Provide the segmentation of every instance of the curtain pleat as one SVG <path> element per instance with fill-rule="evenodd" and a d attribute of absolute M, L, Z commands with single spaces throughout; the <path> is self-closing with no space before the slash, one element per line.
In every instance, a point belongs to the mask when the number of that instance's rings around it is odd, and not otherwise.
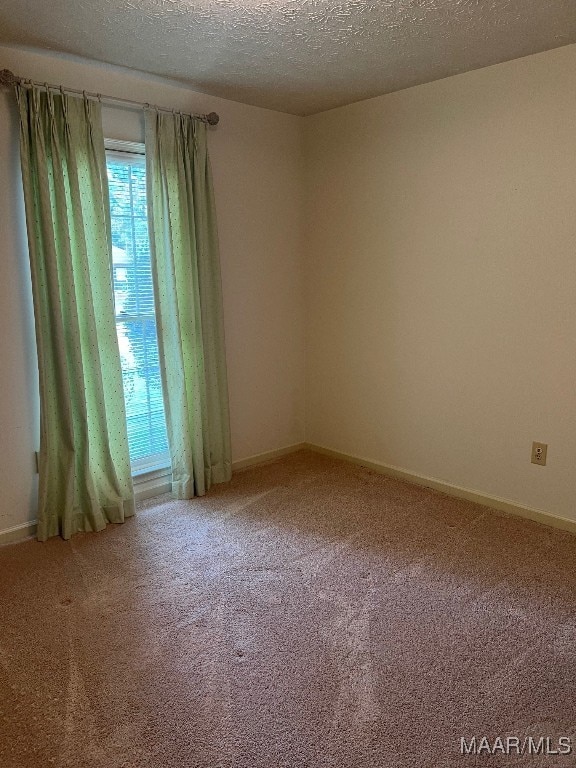
<path fill-rule="evenodd" d="M 100 105 L 94 101 L 17 86 L 21 125 L 20 144 L 33 293 L 40 382 L 41 427 L 39 471 L 38 536 L 41 541 L 58 534 L 68 539 L 74 532 L 102 530 L 109 522 L 121 522 L 134 513 L 134 505 L 120 361 L 115 324 L 111 264 L 111 245 L 107 177 Z"/>
<path fill-rule="evenodd" d="M 227 481 L 231 476 L 231 460 L 229 414 L 220 270 L 215 212 L 205 124 L 185 115 L 151 111 L 146 113 L 146 145 L 149 223 L 162 379 L 173 476 L 173 492 L 180 499 L 204 494 L 211 484 Z"/>

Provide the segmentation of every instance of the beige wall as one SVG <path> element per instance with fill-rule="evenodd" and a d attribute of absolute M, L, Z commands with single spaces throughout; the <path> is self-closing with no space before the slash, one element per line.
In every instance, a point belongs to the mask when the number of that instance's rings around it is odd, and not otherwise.
<path fill-rule="evenodd" d="M 301 203 L 302 173 L 301 118 L 295 117 L 198 94 L 188 89 L 126 71 L 7 48 L 0 48 L 0 69 L 8 68 L 23 76 L 187 110 L 219 112 L 222 121 L 209 137 L 219 224 L 223 280 L 227 354 L 230 386 L 233 458 L 237 460 L 297 443 L 304 439 L 304 352 Z M 17 139 L 17 117 L 12 94 L 0 92 L 0 259 L 1 266 L 0 383 L 0 532 L 35 518 L 35 476 L 33 455 L 38 443 L 37 380 L 30 289 L 20 184 Z M 142 140 L 142 113 L 117 109 L 104 110 L 105 133 L 108 137 L 129 140 Z"/>
<path fill-rule="evenodd" d="M 576 519 L 576 48 L 570 46 L 305 118 L 307 306 L 307 439 L 313 443 Z M 548 467 L 529 464 L 532 439 L 549 443 Z"/>

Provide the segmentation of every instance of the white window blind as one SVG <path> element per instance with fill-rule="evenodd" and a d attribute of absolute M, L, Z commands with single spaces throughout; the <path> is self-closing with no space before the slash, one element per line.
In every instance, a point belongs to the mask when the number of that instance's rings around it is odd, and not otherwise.
<path fill-rule="evenodd" d="M 133 473 L 169 466 L 169 459 L 160 371 L 147 218 L 146 193 L 146 170 L 144 153 L 107 149 L 107 159 L 113 252 L 113 270 L 116 322 L 121 359 L 130 454 Z"/>

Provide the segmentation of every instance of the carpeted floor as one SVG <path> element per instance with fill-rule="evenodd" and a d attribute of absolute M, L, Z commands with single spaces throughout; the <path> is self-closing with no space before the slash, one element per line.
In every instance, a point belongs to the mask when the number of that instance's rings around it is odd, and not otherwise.
<path fill-rule="evenodd" d="M 165 498 L 145 504 L 135 519 L 100 533 L 40 544 L 34 540 L 0 549 L 0 764 L 3 768 L 371 768 L 450 768 L 454 766 L 575 766 L 576 756 L 460 756 L 460 737 L 572 736 L 576 753 L 576 537 L 306 452 L 240 473 L 199 501 L 175 502 Z"/>

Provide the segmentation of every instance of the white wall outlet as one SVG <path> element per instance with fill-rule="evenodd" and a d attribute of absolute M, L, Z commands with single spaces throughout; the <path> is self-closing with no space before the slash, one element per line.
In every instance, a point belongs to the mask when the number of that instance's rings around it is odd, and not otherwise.
<path fill-rule="evenodd" d="M 532 451 L 531 462 L 538 465 L 542 466 L 546 466 L 547 451 L 548 445 L 543 443 L 537 442 L 533 442 L 532 447 Z"/>

